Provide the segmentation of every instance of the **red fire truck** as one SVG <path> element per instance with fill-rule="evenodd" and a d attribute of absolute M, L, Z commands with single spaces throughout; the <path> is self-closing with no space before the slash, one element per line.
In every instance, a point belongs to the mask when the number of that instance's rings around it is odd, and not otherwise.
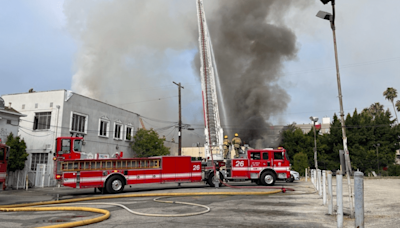
<path fill-rule="evenodd" d="M 3 184 L 3 190 L 5 187 L 5 183 L 7 167 L 7 157 L 9 149 L 9 147 L 4 144 L 1 143 L 1 139 L 0 142 L 0 185 Z"/>
<path fill-rule="evenodd" d="M 113 193 L 118 193 L 123 191 L 125 185 L 141 184 L 148 183 L 160 183 L 173 182 L 177 183 L 206 181 L 210 186 L 214 186 L 215 181 L 214 174 L 214 166 L 211 161 L 192 161 L 190 156 L 161 156 L 145 158 L 119 158 L 93 159 L 82 159 L 82 147 L 83 137 L 61 137 L 56 139 L 56 152 L 54 157 L 55 163 L 55 177 L 64 186 L 75 188 L 98 188 L 104 192 Z M 290 173 L 289 168 L 290 164 L 286 152 L 282 147 L 277 149 L 253 150 L 247 150 L 247 158 L 229 159 L 222 161 L 215 161 L 216 170 L 220 171 L 220 179 L 227 181 L 240 181 L 251 180 L 257 184 L 268 185 L 274 185 L 276 179 L 285 179 L 290 177 Z"/>

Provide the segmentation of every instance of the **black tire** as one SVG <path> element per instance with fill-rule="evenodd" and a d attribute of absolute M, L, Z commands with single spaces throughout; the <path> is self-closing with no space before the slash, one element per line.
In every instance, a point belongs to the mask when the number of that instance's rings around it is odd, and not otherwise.
<path fill-rule="evenodd" d="M 262 173 L 260 180 L 263 185 L 270 186 L 274 185 L 276 180 L 276 176 L 273 172 L 269 171 L 265 171 L 267 172 Z"/>
<path fill-rule="evenodd" d="M 214 183 L 213 182 L 214 173 L 212 170 L 212 173 L 211 171 L 207 180 L 207 184 L 211 186 L 209 187 L 215 187 Z M 220 171 L 219 175 L 220 173 L 220 180 L 223 181 L 223 175 Z M 223 186 L 222 185 L 222 183 L 219 183 L 219 187 Z"/>
<path fill-rule="evenodd" d="M 294 182 L 294 178 L 291 174 L 290 178 L 288 178 L 287 177 L 286 182 Z"/>
<path fill-rule="evenodd" d="M 106 184 L 106 188 L 107 192 L 113 194 L 117 193 L 121 193 L 123 191 L 124 187 L 124 182 L 122 178 L 123 177 L 117 176 L 119 175 L 115 175 L 110 177 Z"/>

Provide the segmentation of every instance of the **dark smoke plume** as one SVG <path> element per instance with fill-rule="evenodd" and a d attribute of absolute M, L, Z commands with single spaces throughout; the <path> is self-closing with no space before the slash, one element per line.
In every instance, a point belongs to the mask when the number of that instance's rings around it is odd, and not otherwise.
<path fill-rule="evenodd" d="M 217 64 L 223 97 L 223 101 L 219 99 L 220 106 L 225 105 L 227 113 L 227 118 L 221 120 L 225 134 L 232 138 L 234 133 L 238 133 L 242 140 L 257 148 L 274 146 L 275 138 L 268 122 L 271 116 L 280 114 L 284 112 L 290 99 L 288 93 L 277 82 L 281 75 L 284 61 L 295 58 L 297 51 L 295 34 L 287 27 L 280 18 L 284 18 L 286 12 L 293 1 L 271 0 L 221 0 L 219 9 L 207 18 Z M 201 66 L 197 65 L 197 70 Z"/>

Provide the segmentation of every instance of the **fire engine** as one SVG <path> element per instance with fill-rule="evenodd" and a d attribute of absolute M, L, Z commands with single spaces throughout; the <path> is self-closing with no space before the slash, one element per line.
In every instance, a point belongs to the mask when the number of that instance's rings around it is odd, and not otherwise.
<path fill-rule="evenodd" d="M 123 158 L 121 157 L 100 159 L 100 157 L 87 159 L 82 149 L 83 137 L 60 137 L 56 139 L 56 153 L 54 154 L 55 168 L 55 178 L 64 186 L 75 188 L 97 188 L 104 192 L 113 193 L 118 193 L 123 191 L 125 185 L 129 185 L 151 183 L 163 183 L 172 182 L 179 183 L 204 181 L 211 186 L 216 187 L 216 183 L 220 186 L 222 181 L 245 181 L 250 180 L 260 185 L 265 185 L 269 186 L 275 184 L 276 179 L 285 179 L 290 177 L 290 163 L 284 148 L 273 149 L 253 150 L 247 150 L 247 157 L 214 161 L 214 165 L 210 160 L 196 161 L 192 161 L 191 156 L 160 156 L 145 158 Z M 220 182 L 216 182 L 214 178 L 214 170 L 218 170 Z"/>
<path fill-rule="evenodd" d="M 6 174 L 7 168 L 7 154 L 8 156 L 9 147 L 4 144 L 1 143 L 1 139 L 0 142 L 0 185 L 3 184 L 3 190 L 5 187 Z"/>

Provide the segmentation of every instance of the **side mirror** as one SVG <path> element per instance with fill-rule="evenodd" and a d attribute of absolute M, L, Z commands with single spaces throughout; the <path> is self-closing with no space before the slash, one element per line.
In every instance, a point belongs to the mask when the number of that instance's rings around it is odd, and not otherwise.
<path fill-rule="evenodd" d="M 6 147 L 6 157 L 5 157 L 7 161 L 9 158 L 9 154 L 10 148 L 8 147 Z"/>
<path fill-rule="evenodd" d="M 53 157 L 56 157 L 56 153 L 53 153 Z"/>

